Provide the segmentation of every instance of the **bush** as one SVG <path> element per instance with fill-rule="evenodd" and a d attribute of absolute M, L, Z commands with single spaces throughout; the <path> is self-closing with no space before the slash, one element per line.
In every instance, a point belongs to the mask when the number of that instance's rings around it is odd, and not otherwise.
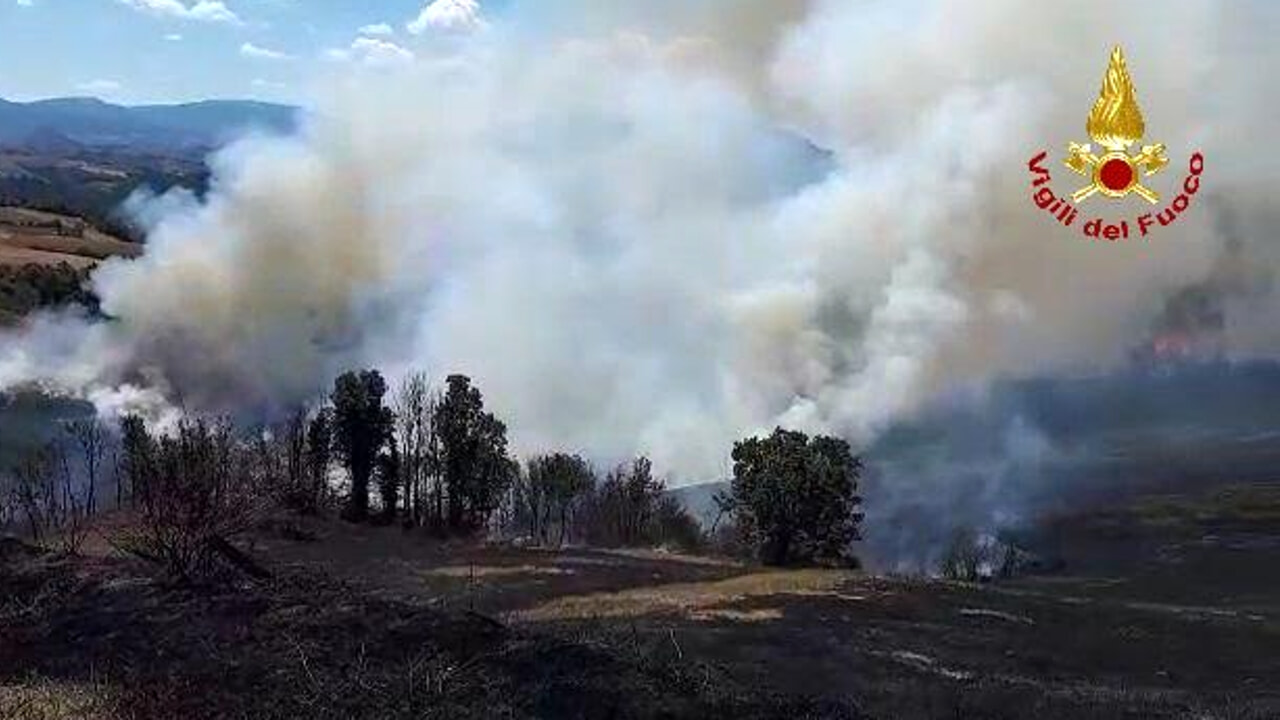
<path fill-rule="evenodd" d="M 161 565 L 173 578 L 189 581 L 205 576 L 218 567 L 220 558 L 239 565 L 245 562 L 230 548 L 229 540 L 250 527 L 270 504 L 269 480 L 256 473 L 251 450 L 237 440 L 228 422 L 182 421 L 171 436 L 152 437 L 135 417 L 125 420 L 126 463 L 139 515 L 136 525 L 113 538 L 116 546 L 134 555 Z"/>
<path fill-rule="evenodd" d="M 1032 556 L 1016 545 L 1010 537 L 982 534 L 970 528 L 962 528 L 953 533 L 939 565 L 938 572 L 946 579 L 964 582 L 971 582 L 1012 577 L 1025 569 L 1032 560 Z"/>

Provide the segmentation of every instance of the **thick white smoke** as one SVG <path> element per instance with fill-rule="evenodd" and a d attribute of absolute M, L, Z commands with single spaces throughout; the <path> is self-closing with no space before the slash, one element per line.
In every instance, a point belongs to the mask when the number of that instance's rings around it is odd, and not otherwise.
<path fill-rule="evenodd" d="M 1255 83 L 1280 71 L 1270 39 L 1280 25 L 1274 4 L 1206 2 L 1029 4 L 1021 2 L 653 2 L 611 4 L 558 0 L 517 5 L 478 24 L 470 38 L 435 42 L 426 27 L 412 67 L 337 81 L 296 138 L 248 138 L 214 157 L 215 184 L 206 202 L 175 196 L 153 200 L 145 212 L 153 223 L 146 257 L 108 262 L 93 278 L 111 323 L 48 317 L 0 341 L 0 387 L 40 379 L 114 408 L 163 405 L 267 413 L 319 394 L 337 372 L 358 365 L 472 374 L 522 448 L 568 447 L 608 460 L 643 452 L 684 481 L 722 476 L 732 440 L 779 423 L 842 434 L 861 444 L 939 395 L 1002 377 L 1099 369 L 1119 365 L 1171 293 L 1210 274 L 1224 244 L 1202 195 L 1180 221 L 1148 240 L 1092 245 L 1032 207 L 1026 161 L 1041 148 L 1058 158 L 1069 140 L 1085 141 L 1084 124 L 1113 44 L 1124 44 L 1147 122 L 1147 141 L 1165 141 L 1174 164 L 1152 186 L 1171 196 L 1196 148 L 1207 155 L 1205 186 L 1235 208 L 1248 235 L 1274 225 L 1267 202 L 1278 159 L 1265 132 L 1276 102 Z M 1271 299 L 1255 297 L 1231 316 L 1230 347 L 1267 355 L 1280 348 Z M 1275 268 L 1274 250 L 1250 246 L 1256 264 Z M 1056 159 L 1052 166 L 1059 193 L 1075 187 Z M 1110 216 L 1136 216 L 1137 202 L 1120 208 L 1097 203 Z"/>

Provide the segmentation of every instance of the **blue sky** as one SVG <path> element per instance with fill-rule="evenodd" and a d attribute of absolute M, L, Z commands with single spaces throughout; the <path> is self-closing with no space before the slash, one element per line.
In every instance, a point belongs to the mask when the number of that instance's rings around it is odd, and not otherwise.
<path fill-rule="evenodd" d="M 488 0 L 482 10 L 474 0 L 153 0 L 0 0 L 0 98 L 23 100 L 70 95 L 91 95 L 122 103 L 167 102 L 214 98 L 253 98 L 294 102 L 305 101 L 307 84 L 318 75 L 343 63 L 395 63 L 409 58 L 436 34 L 460 31 L 478 15 L 488 18 L 501 2 Z"/>

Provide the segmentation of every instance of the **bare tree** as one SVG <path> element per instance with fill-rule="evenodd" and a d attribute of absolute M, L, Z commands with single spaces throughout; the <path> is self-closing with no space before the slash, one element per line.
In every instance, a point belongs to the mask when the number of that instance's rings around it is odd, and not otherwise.
<path fill-rule="evenodd" d="M 67 454 L 62 446 L 51 443 L 50 448 L 53 460 L 51 470 L 60 476 L 63 494 L 61 506 L 56 528 L 59 547 L 65 554 L 79 554 L 88 533 L 89 504 L 93 496 L 92 481 L 85 494 L 87 499 L 82 501 L 74 483 L 74 476 L 71 470 Z M 102 441 L 99 435 L 98 442 Z"/>
<path fill-rule="evenodd" d="M 48 447 L 41 447 L 27 454 L 14 470 L 13 503 L 21 512 L 25 518 L 32 541 L 37 545 L 42 544 L 47 529 L 56 515 L 56 492 L 53 479 L 53 457 Z"/>
<path fill-rule="evenodd" d="M 32 541 L 38 545 L 49 547 L 55 546 L 67 553 L 78 553 L 87 534 L 87 506 L 77 490 L 66 452 L 58 443 L 51 443 L 31 451 L 20 463 L 13 474 L 9 503 L 24 516 Z"/>
<path fill-rule="evenodd" d="M 394 401 L 396 432 L 400 450 L 400 470 L 408 523 L 414 526 L 420 526 L 425 523 L 429 446 L 433 419 L 431 394 L 426 374 L 418 372 L 410 374 L 402 381 Z"/>
<path fill-rule="evenodd" d="M 86 484 L 85 499 L 85 512 L 90 515 L 96 513 L 96 489 L 101 466 L 106 454 L 106 434 L 104 425 L 96 418 L 73 421 L 65 426 L 66 431 L 73 439 L 79 450 Z"/>

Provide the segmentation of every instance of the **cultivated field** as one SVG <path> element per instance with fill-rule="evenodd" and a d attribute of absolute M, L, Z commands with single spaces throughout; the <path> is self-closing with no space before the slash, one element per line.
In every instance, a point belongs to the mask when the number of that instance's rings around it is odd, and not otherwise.
<path fill-rule="evenodd" d="M 134 257 L 141 253 L 141 245 L 125 242 L 86 226 L 80 220 L 60 215 L 22 208 L 0 207 L 0 265 L 56 265 L 64 262 L 78 269 L 94 265 L 104 259 L 115 256 Z"/>

